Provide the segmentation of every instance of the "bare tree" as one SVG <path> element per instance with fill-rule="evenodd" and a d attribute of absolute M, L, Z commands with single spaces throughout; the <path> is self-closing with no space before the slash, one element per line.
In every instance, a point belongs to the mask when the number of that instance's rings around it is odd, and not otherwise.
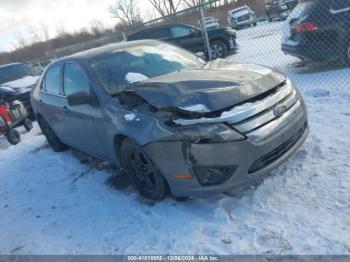
<path fill-rule="evenodd" d="M 48 30 L 48 26 L 42 23 L 41 25 L 40 23 L 40 26 L 42 37 L 44 40 L 44 41 L 48 41 L 50 38 L 49 32 Z"/>
<path fill-rule="evenodd" d="M 128 26 L 131 26 L 136 24 L 142 21 L 139 9 L 138 9 L 136 4 L 136 0 L 118 0 L 116 4 L 114 5 L 110 5 L 109 7 L 109 11 L 113 16 L 113 17 L 118 19 L 124 24 Z"/>
<path fill-rule="evenodd" d="M 181 5 L 181 4 L 183 0 L 149 0 L 150 3 L 157 12 L 163 17 L 165 17 L 176 13 Z"/>
<path fill-rule="evenodd" d="M 204 0 L 183 0 L 185 5 L 188 7 L 192 7 L 203 3 L 206 1 Z"/>
<path fill-rule="evenodd" d="M 102 21 L 98 20 L 95 20 L 90 23 L 90 26 L 91 24 L 90 29 L 91 33 L 95 36 L 101 36 L 105 30 L 105 27 Z"/>
<path fill-rule="evenodd" d="M 24 48 L 29 44 L 27 40 L 22 34 L 23 33 L 18 32 L 20 33 L 16 33 L 17 43 L 16 45 L 18 49 L 23 48 Z"/>
<path fill-rule="evenodd" d="M 57 24 L 56 29 L 56 33 L 58 37 L 63 37 L 67 35 L 67 33 L 63 24 L 61 23 L 62 24 Z"/>

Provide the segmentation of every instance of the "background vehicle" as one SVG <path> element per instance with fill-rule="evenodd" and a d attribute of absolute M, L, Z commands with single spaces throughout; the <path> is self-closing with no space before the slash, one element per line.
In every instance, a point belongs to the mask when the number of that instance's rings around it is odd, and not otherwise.
<path fill-rule="evenodd" d="M 219 25 L 218 19 L 216 19 L 212 17 L 206 17 L 205 19 L 204 17 L 205 26 L 208 30 L 212 29 L 216 29 L 220 27 L 220 23 Z"/>
<path fill-rule="evenodd" d="M 268 0 L 266 3 L 266 11 L 268 19 L 270 22 L 274 19 L 278 19 L 283 20 L 287 19 L 288 16 L 296 6 L 298 4 L 299 0 Z"/>
<path fill-rule="evenodd" d="M 23 124 L 27 131 L 30 131 L 33 127 L 31 120 L 29 119 L 29 115 L 22 103 L 18 101 L 15 101 L 10 104 L 7 103 L 4 99 L 0 97 L 0 135 L 5 135 L 7 139 L 10 144 L 15 145 L 20 142 L 20 134 L 15 128 Z"/>
<path fill-rule="evenodd" d="M 316 0 L 301 3 L 295 8 L 286 22 L 283 32 L 282 49 L 284 53 L 298 57 L 302 59 L 316 61 L 334 59 L 341 59 L 346 63 L 350 65 L 350 0 Z"/>
<path fill-rule="evenodd" d="M 249 184 L 256 179 L 264 177 L 271 169 L 279 165 L 298 149 L 306 139 L 308 132 L 307 116 L 304 102 L 299 92 L 290 80 L 281 74 L 264 67 L 219 61 L 206 63 L 196 55 L 181 48 L 160 41 L 144 40 L 105 46 L 64 58 L 53 63 L 46 69 L 40 83 L 33 89 L 31 99 L 39 124 L 51 147 L 57 151 L 63 150 L 68 145 L 116 165 L 122 165 L 129 177 L 141 194 L 152 199 L 162 199 L 168 186 L 175 196 L 194 196 L 223 192 Z"/>
<path fill-rule="evenodd" d="M 244 6 L 237 8 L 228 12 L 228 24 L 234 29 L 238 29 L 251 26 L 251 25 L 255 26 L 257 25 L 257 21 L 255 13 L 248 7 L 250 6 Z"/>
<path fill-rule="evenodd" d="M 30 101 L 30 92 L 33 86 L 35 86 L 40 76 L 40 72 L 27 64 L 17 63 L 0 66 L 0 96 L 2 96 L 4 100 L 10 103 L 16 100 L 21 101 L 24 105 L 26 109 L 32 117 L 33 113 Z"/>
<path fill-rule="evenodd" d="M 208 57 L 203 36 L 202 30 L 188 25 L 180 24 L 171 24 L 147 29 L 128 36 L 128 41 L 147 39 L 153 39 L 160 40 L 176 44 L 177 45 L 195 53 L 203 52 Z M 230 28 L 220 28 L 218 29 L 213 29 L 208 31 L 208 35 L 212 51 L 212 55 L 213 59 L 226 57 L 229 52 L 237 49 L 236 36 L 236 32 Z"/>

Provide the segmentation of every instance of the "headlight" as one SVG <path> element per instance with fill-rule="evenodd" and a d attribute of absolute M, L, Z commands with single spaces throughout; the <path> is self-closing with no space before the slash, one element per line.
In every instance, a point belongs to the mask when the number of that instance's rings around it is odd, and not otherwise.
<path fill-rule="evenodd" d="M 183 137 L 189 140 L 194 143 L 218 143 L 230 141 L 242 141 L 246 137 L 239 133 L 229 126 L 223 123 L 222 124 L 218 124 L 198 125 L 183 127 L 179 127 L 178 130 Z"/>

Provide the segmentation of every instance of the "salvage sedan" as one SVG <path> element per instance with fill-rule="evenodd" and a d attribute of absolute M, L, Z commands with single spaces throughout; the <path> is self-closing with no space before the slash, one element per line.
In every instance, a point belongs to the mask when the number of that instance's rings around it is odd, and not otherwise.
<path fill-rule="evenodd" d="M 20 63 L 12 63 L 14 64 L 0 65 L 0 98 L 2 97 L 4 100 L 10 103 L 16 100 L 21 101 L 24 105 L 26 109 L 30 114 L 31 118 L 33 116 L 32 107 L 30 101 L 30 92 L 32 88 L 36 85 L 40 76 L 40 72 L 35 69 L 29 65 Z"/>
<path fill-rule="evenodd" d="M 141 194 L 157 201 L 165 196 L 168 188 L 175 197 L 198 196 L 229 191 L 248 185 L 263 177 L 294 153 L 304 142 L 308 133 L 307 115 L 303 98 L 291 81 L 282 74 L 265 67 L 237 64 L 222 60 L 206 63 L 199 57 L 183 49 L 158 41 L 145 40 L 110 45 L 76 54 L 53 63 L 47 67 L 38 85 L 32 92 L 32 103 L 42 131 L 53 149 L 59 151 L 71 146 L 96 157 L 122 167 Z"/>

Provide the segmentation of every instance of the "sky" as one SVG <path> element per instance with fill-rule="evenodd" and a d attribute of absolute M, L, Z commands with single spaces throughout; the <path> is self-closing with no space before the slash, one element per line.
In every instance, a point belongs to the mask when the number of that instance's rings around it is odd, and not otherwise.
<path fill-rule="evenodd" d="M 108 6 L 115 3 L 117 0 L 0 0 L 0 51 L 10 51 L 13 47 L 13 43 L 17 42 L 19 38 L 28 36 L 32 30 L 39 28 L 43 24 L 48 27 L 50 37 L 54 36 L 58 28 L 63 26 L 66 31 L 70 32 L 81 29 L 85 27 L 89 27 L 93 21 L 100 20 L 107 27 L 111 27 L 118 22 L 108 11 Z M 139 4 L 141 12 L 146 12 L 149 7 L 146 0 L 139 0 Z"/>

